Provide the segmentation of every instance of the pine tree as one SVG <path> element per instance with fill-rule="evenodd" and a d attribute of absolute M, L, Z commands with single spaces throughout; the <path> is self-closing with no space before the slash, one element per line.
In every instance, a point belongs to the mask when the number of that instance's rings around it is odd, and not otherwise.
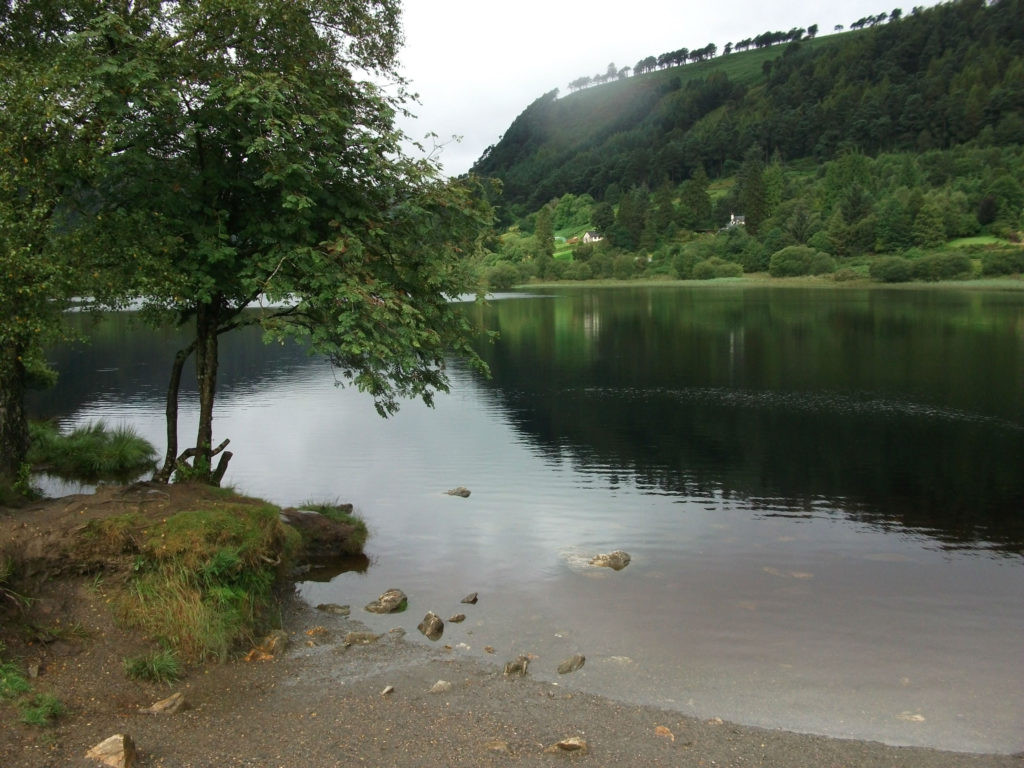
<path fill-rule="evenodd" d="M 745 216 L 745 225 L 748 232 L 754 235 L 758 233 L 761 224 L 768 216 L 768 208 L 764 177 L 764 167 L 761 148 L 755 145 L 747 151 L 739 173 L 739 201 L 742 211 L 738 212 Z"/>

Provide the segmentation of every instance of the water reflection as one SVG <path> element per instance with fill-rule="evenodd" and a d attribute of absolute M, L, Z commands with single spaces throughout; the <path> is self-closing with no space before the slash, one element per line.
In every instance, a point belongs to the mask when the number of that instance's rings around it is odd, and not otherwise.
<path fill-rule="evenodd" d="M 644 291 L 627 301 L 621 291 L 569 290 L 540 303 L 495 302 L 482 317 L 486 324 L 501 330 L 501 344 L 481 347 L 495 378 L 480 382 L 519 428 L 555 459 L 564 454 L 581 470 L 611 466 L 632 472 L 640 484 L 685 497 L 701 496 L 718 489 L 747 500 L 752 509 L 773 498 L 773 506 L 795 510 L 820 497 L 859 520 L 886 525 L 897 523 L 934 535 L 944 545 L 1021 552 L 1024 545 L 1024 476 L 1018 470 L 1024 455 L 1024 411 L 1019 296 L 924 293 L 724 290 L 709 298 L 707 289 Z"/>
<path fill-rule="evenodd" d="M 370 526 L 369 566 L 301 585 L 309 602 L 364 605 L 392 586 L 410 594 L 410 610 L 398 618 L 356 612 L 375 632 L 400 624 L 416 642 L 416 624 L 426 610 L 455 612 L 468 591 L 482 595 L 466 623 L 447 628 L 445 641 L 482 657 L 485 644 L 503 654 L 536 653 L 536 677 L 556 677 L 550 662 L 583 651 L 588 665 L 561 683 L 693 714 L 770 726 L 971 751 L 1020 751 L 1024 696 L 1020 649 L 1024 628 L 1024 565 L 1020 516 L 1024 374 L 1020 296 L 863 291 L 585 290 L 503 302 L 473 312 L 503 336 L 480 347 L 495 375 L 488 382 L 453 364 L 453 391 L 432 410 L 411 403 L 385 422 L 360 393 L 336 389 L 330 369 L 295 346 L 265 347 L 257 333 L 227 335 L 214 438 L 230 437 L 236 452 L 226 482 L 286 506 L 313 500 L 351 501 Z M 91 347 L 54 350 L 62 384 L 34 402 L 34 410 L 75 423 L 100 417 L 131 424 L 160 444 L 166 369 L 181 339 L 122 327 L 123 318 L 96 331 Z M 622 573 L 577 567 L 588 555 L 622 548 L 634 558 Z M 195 426 L 194 392 L 182 404 L 182 435 Z M 443 491 L 461 484 L 474 491 L 469 500 L 446 496 Z"/>

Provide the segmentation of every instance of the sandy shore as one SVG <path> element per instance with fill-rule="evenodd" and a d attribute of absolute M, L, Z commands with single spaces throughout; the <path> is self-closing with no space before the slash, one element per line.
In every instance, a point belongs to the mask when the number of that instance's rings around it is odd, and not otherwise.
<path fill-rule="evenodd" d="M 172 689 L 161 687 L 104 698 L 103 688 L 92 691 L 93 709 L 63 722 L 51 732 L 23 729 L 0 738 L 4 768 L 89 765 L 82 757 L 88 748 L 114 733 L 130 733 L 139 750 L 139 766 L 193 767 L 208 766 L 480 766 L 577 764 L 595 766 L 783 766 L 790 768 L 983 766 L 987 768 L 1021 768 L 1024 756 L 970 755 L 836 739 L 739 726 L 717 720 L 697 720 L 656 708 L 638 707 L 568 690 L 568 685 L 504 675 L 500 657 L 492 664 L 392 633 L 369 645 L 345 645 L 347 632 L 365 629 L 356 620 L 315 611 L 297 600 L 289 600 L 283 619 L 292 642 L 285 653 L 272 661 L 231 663 L 200 670 Z M 140 714 L 137 705 L 169 694 L 181 689 L 192 708 L 174 715 Z M 103 645 L 73 653 L 71 665 L 102 666 Z M 552 745 L 573 737 L 586 743 L 585 749 L 570 752 Z M 440 680 L 451 684 L 445 691 L 430 691 Z"/>

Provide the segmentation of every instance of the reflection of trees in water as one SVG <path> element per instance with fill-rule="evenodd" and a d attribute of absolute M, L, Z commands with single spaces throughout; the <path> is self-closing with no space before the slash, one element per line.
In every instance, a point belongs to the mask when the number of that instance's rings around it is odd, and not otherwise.
<path fill-rule="evenodd" d="M 189 333 L 165 329 L 154 330 L 144 325 L 133 312 L 107 314 L 99 321 L 85 315 L 72 318 L 74 326 L 88 341 L 63 344 L 48 350 L 47 360 L 58 372 L 58 384 L 55 389 L 31 394 L 29 404 L 33 418 L 47 418 L 72 412 L 95 399 L 98 393 L 114 393 L 127 399 L 163 402 L 175 352 L 189 342 Z M 294 342 L 266 345 L 258 328 L 244 328 L 224 337 L 221 342 L 221 359 L 218 371 L 221 398 L 240 386 L 258 386 L 259 382 L 272 380 L 285 371 L 308 365 L 310 359 L 302 346 Z M 189 396 L 196 392 L 194 365 L 191 359 L 186 365 L 182 380 L 182 395 Z"/>
<path fill-rule="evenodd" d="M 783 301 L 755 301 L 748 295 L 689 307 L 676 294 L 673 301 L 604 301 L 602 295 L 558 301 L 499 302 L 489 310 L 488 326 L 500 330 L 502 340 L 481 350 L 495 378 L 479 382 L 523 434 L 554 460 L 569 459 L 586 472 L 618 469 L 634 477 L 638 486 L 700 499 L 729 493 L 749 504 L 794 511 L 817 509 L 822 498 L 851 518 L 878 526 L 898 525 L 921 531 L 950 547 L 991 542 L 997 549 L 1024 552 L 1024 478 L 1018 470 L 1024 457 L 1024 431 L 1021 427 L 1019 344 L 1012 333 L 1013 312 L 999 314 L 972 295 L 948 303 L 931 293 L 916 303 L 903 297 L 833 302 L 818 300 L 809 306 Z M 941 406 L 902 401 L 903 388 Z M 994 416 L 971 416 L 978 404 L 995 409 Z M 991 365 L 1002 360 L 1012 365 L 1002 376 Z M 859 393 L 895 392 L 889 399 Z"/>

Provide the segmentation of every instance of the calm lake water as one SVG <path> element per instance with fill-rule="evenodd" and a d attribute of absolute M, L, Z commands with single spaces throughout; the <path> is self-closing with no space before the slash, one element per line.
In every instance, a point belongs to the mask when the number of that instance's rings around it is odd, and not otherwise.
<path fill-rule="evenodd" d="M 501 338 L 480 348 L 494 375 L 487 381 L 454 364 L 451 391 L 432 409 L 410 402 L 393 419 L 380 420 L 367 397 L 337 386 L 329 365 L 292 346 L 263 346 L 257 333 L 225 337 L 214 439 L 231 438 L 235 455 L 225 482 L 286 506 L 317 499 L 352 501 L 370 526 L 369 568 L 300 585 L 308 601 L 348 603 L 373 630 L 403 626 L 413 641 L 429 644 L 414 629 L 425 612 L 469 614 L 464 624 L 448 624 L 443 641 L 462 654 L 503 662 L 521 653 L 537 654 L 530 674 L 565 685 L 700 716 L 817 733 L 968 751 L 1015 752 L 1024 745 L 1024 293 L 724 287 L 570 288 L 499 296 L 486 307 L 466 307 Z M 93 329 L 93 344 L 53 351 L 61 385 L 32 402 L 36 416 L 56 416 L 69 425 L 98 419 L 131 424 L 163 449 L 163 390 L 177 338 L 145 330 L 121 315 Z M 410 594 L 409 612 L 382 618 L 357 609 L 391 586 Z M 620 573 L 586 566 L 587 557 L 617 549 L 629 551 L 633 562 Z M 578 651 L 587 656 L 586 667 L 568 677 L 555 674 L 556 663 Z M 183 408 L 182 443 L 193 435 L 196 408 L 191 389 Z M 458 484 L 472 489 L 468 500 L 442 493 Z M 478 606 L 459 606 L 470 590 L 481 594 Z"/>

